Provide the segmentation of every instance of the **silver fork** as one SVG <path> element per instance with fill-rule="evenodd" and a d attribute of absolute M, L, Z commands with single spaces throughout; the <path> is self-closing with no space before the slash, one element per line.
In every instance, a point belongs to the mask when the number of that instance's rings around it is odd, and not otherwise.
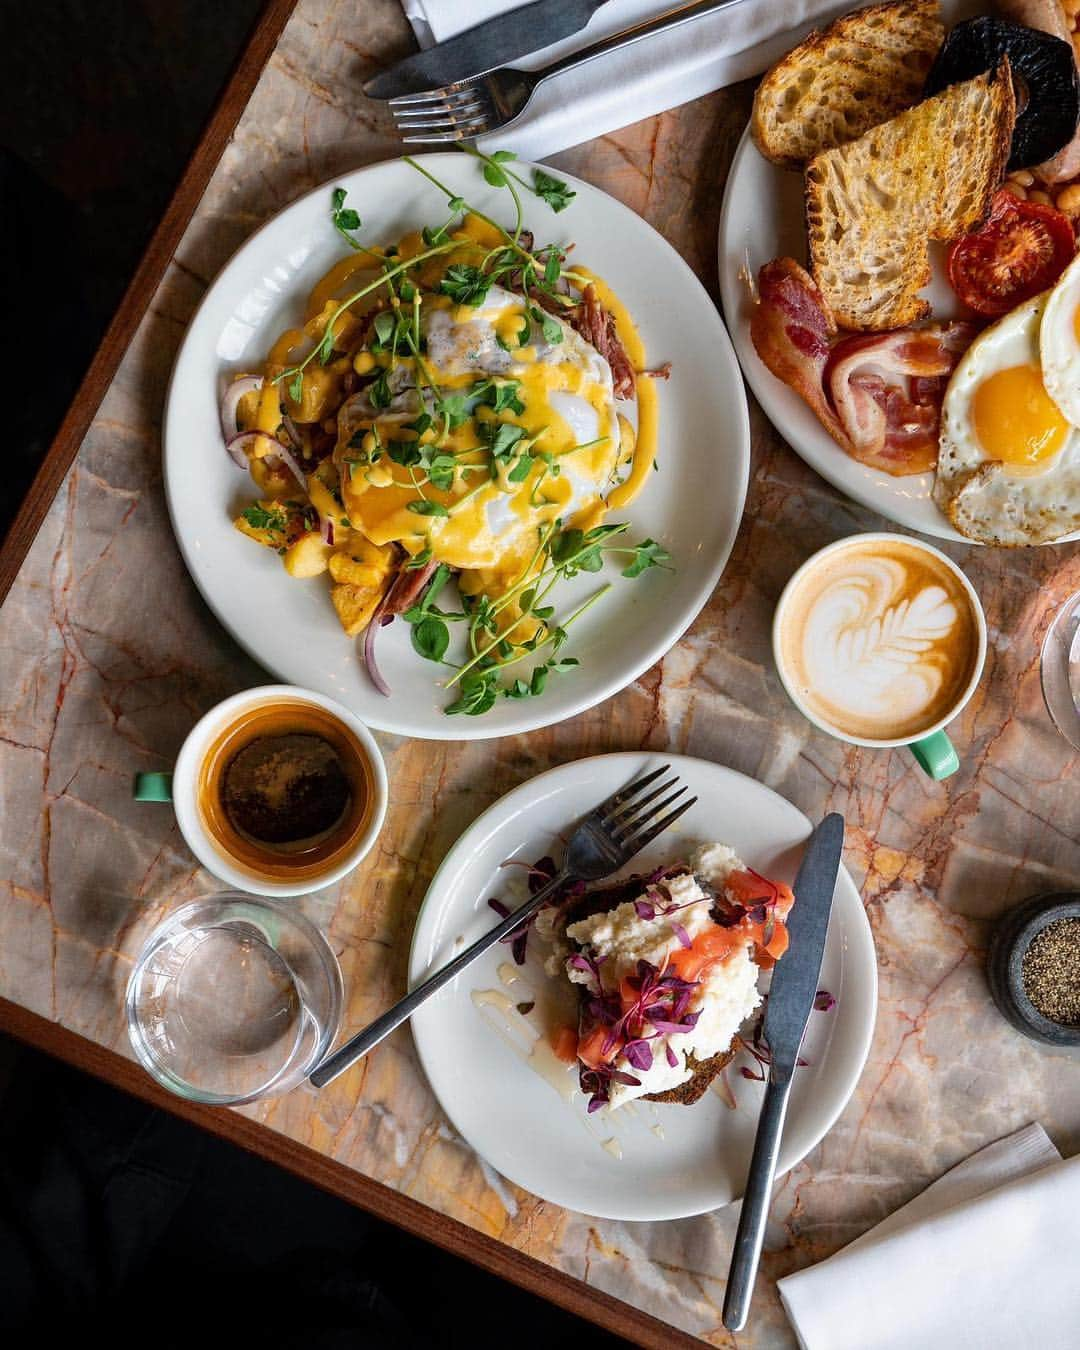
<path fill-rule="evenodd" d="M 423 1003 L 492 946 L 522 926 L 559 888 L 572 881 L 593 881 L 603 879 L 627 864 L 638 852 L 654 840 L 697 801 L 696 797 L 685 799 L 686 789 L 675 775 L 643 797 L 642 792 L 671 769 L 666 764 L 611 796 L 579 822 L 568 844 L 563 864 L 552 880 L 467 949 L 428 978 L 386 1012 L 321 1062 L 308 1077 L 313 1086 L 322 1088 L 366 1054 L 399 1025 L 406 1021 Z M 666 810 L 681 798 L 685 798 L 673 810 Z"/>
<path fill-rule="evenodd" d="M 634 44 L 660 32 L 671 31 L 703 15 L 738 4 L 742 0 L 699 0 L 695 3 L 681 5 L 651 20 L 600 40 L 534 73 L 507 66 L 474 79 L 459 81 L 437 89 L 402 96 L 389 100 L 397 126 L 406 143 L 445 143 L 471 139 L 509 126 L 524 112 L 538 86 L 554 76 L 586 64 L 606 54 Z"/>

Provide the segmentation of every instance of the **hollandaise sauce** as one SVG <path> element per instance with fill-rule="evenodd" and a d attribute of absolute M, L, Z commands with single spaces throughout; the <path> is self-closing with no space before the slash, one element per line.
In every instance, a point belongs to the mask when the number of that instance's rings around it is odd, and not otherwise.
<path fill-rule="evenodd" d="M 386 248 L 355 245 L 312 289 L 301 326 L 283 332 L 270 349 L 260 378 L 247 377 L 235 405 L 236 437 L 262 497 L 235 521 L 240 530 L 279 553 L 294 577 L 329 574 L 333 602 L 346 633 L 355 635 L 399 612 L 411 623 L 417 652 L 447 667 L 448 622 L 467 625 L 466 658 L 445 681 L 454 699 L 446 711 L 485 712 L 499 692 L 518 698 L 539 693 L 549 668 L 561 672 L 577 662 L 555 658 L 577 613 L 559 616 L 547 598 L 556 581 L 600 569 L 603 553 L 613 553 L 627 576 L 667 562 L 669 556 L 653 541 L 629 545 L 622 525 L 606 525 L 608 510 L 624 508 L 644 489 L 655 463 L 658 419 L 656 389 L 646 374 L 646 351 L 627 310 L 606 284 L 553 246 L 533 252 L 531 237 L 509 233 L 468 211 L 460 220 L 412 233 Z M 432 595 L 453 574 L 464 603 L 461 613 L 435 609 Z M 637 373 L 635 399 L 626 400 L 627 376 L 613 375 L 612 348 Z M 533 679 L 505 682 L 504 669 L 530 658 Z M 594 326 L 579 320 L 587 299 Z M 602 339 L 596 337 L 595 314 L 603 315 Z M 373 635 L 364 642 L 371 669 Z M 344 215 L 335 192 L 335 224 Z"/>

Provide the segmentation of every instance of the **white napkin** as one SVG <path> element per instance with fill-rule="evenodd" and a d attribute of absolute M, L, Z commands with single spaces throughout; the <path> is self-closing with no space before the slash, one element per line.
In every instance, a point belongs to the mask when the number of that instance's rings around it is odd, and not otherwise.
<path fill-rule="evenodd" d="M 1040 1125 L 1033 1124 L 985 1148 L 951 1170 L 907 1205 L 828 1260 L 779 1281 L 779 1294 L 804 1350 L 1026 1350 L 1078 1350 L 1080 1334 L 1080 1155 L 1064 1162 Z"/>
<path fill-rule="evenodd" d="M 652 37 L 556 78 L 538 89 L 527 112 L 510 129 L 477 140 L 480 149 L 510 148 L 526 159 L 538 159 L 686 102 L 766 69 L 812 28 L 853 7 L 850 0 L 743 0 L 730 8 L 701 17 L 668 34 Z M 505 11 L 516 9 L 528 0 L 403 0 L 404 9 L 422 47 L 430 46 Z M 533 70 L 569 52 L 674 8 L 674 0 L 608 0 L 582 32 L 512 64 Z"/>

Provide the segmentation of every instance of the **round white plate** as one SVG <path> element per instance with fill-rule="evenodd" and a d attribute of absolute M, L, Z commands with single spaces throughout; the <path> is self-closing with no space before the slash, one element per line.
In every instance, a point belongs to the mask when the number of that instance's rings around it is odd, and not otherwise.
<path fill-rule="evenodd" d="M 860 464 L 838 447 L 800 397 L 767 369 L 754 350 L 748 327 L 753 305 L 750 283 L 764 263 L 787 254 L 805 265 L 807 252 L 804 216 L 803 173 L 774 166 L 759 153 L 747 128 L 737 149 L 725 191 L 719 234 L 719 276 L 723 309 L 745 378 L 769 420 L 793 449 L 824 478 L 855 501 L 898 524 L 921 533 L 956 542 L 976 543 L 957 532 L 932 499 L 933 473 L 895 477 Z M 931 245 L 932 282 L 922 293 L 930 301 L 935 320 L 967 317 L 944 275 L 942 246 Z M 944 5 L 949 23 L 965 16 L 970 6 L 953 2 Z"/>
<path fill-rule="evenodd" d="M 436 683 L 439 669 L 413 653 L 407 624 L 395 622 L 379 635 L 379 664 L 394 693 L 380 697 L 362 670 L 357 643 L 344 636 L 332 607 L 327 577 L 292 580 L 275 555 L 235 531 L 231 518 L 257 493 L 222 448 L 218 417 L 219 394 L 229 374 L 258 368 L 277 334 L 298 319 L 311 286 L 345 251 L 329 220 L 331 189 L 340 184 L 363 219 L 362 240 L 389 243 L 410 229 L 446 219 L 445 197 L 400 159 L 345 174 L 296 201 L 249 239 L 212 285 L 191 323 L 172 374 L 164 421 L 164 477 L 172 523 L 186 564 L 212 611 L 242 646 L 276 676 L 337 698 L 373 727 L 420 738 L 473 739 L 519 733 L 564 720 L 602 701 L 643 673 L 674 644 L 708 599 L 726 563 L 741 516 L 748 478 L 749 434 L 745 394 L 723 321 L 695 275 L 665 240 L 629 209 L 583 181 L 569 180 L 578 196 L 557 216 L 541 200 L 527 198 L 527 221 L 540 242 L 576 242 L 575 257 L 595 268 L 627 304 L 646 342 L 650 362 L 672 361 L 671 380 L 660 384 L 659 470 L 638 501 L 612 519 L 627 519 L 633 540 L 652 536 L 672 552 L 676 568 L 625 581 L 609 564 L 610 577 L 584 574 L 566 585 L 560 600 L 569 611 L 610 578 L 613 590 L 575 626 L 564 654 L 579 657 L 581 669 L 551 679 L 542 698 L 501 701 L 484 717 L 446 716 L 441 710 L 451 698 Z M 486 185 L 477 163 L 459 152 L 420 156 L 421 163 L 477 208 L 504 221 L 512 220 L 507 192 Z"/>
<path fill-rule="evenodd" d="M 420 1058 L 440 1103 L 457 1131 L 498 1173 L 547 1200 L 587 1214 L 621 1220 L 669 1219 L 704 1213 L 740 1197 L 748 1167 L 763 1087 L 730 1067 L 725 1075 L 737 1102 L 733 1109 L 713 1088 L 693 1107 L 642 1102 L 588 1116 L 573 1067 L 559 1065 L 552 1076 L 538 1071 L 528 1053 L 534 1041 L 576 1006 L 560 980 L 543 974 L 539 945 L 530 936 L 527 964 L 508 988 L 500 975 L 514 972 L 508 947 L 487 954 L 423 1006 L 411 1021 Z M 762 784 L 714 763 L 681 756 L 657 757 L 635 752 L 594 757 L 557 767 L 510 792 L 486 811 L 456 843 L 434 878 L 418 919 L 410 956 L 410 979 L 414 983 L 492 925 L 491 895 L 513 905 L 523 898 L 522 868 L 501 866 L 510 859 L 531 863 L 562 848 L 558 840 L 579 817 L 651 766 L 667 761 L 699 797 L 697 805 L 632 864 L 637 871 L 685 856 L 697 843 L 718 840 L 731 844 L 746 862 L 766 875 L 792 881 L 811 825 L 801 812 Z M 812 1013 L 802 1054 L 810 1063 L 796 1075 L 778 1170 L 792 1168 L 826 1133 L 850 1097 L 867 1057 L 875 1018 L 877 981 L 873 942 L 858 892 L 844 869 L 838 878 L 820 983 L 838 999 L 833 1011 Z M 523 1019 L 513 1006 L 536 999 L 536 1007 Z"/>

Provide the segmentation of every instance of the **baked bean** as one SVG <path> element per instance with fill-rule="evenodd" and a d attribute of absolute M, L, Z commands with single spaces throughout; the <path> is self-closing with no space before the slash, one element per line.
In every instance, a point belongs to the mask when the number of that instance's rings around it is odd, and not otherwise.
<path fill-rule="evenodd" d="M 1071 216 L 1080 216 L 1080 183 L 1073 183 L 1060 190 L 1057 195 L 1055 202 L 1056 207 L 1064 213 Z"/>
<path fill-rule="evenodd" d="M 1025 188 L 1030 188 L 1034 182 L 1034 175 L 1030 170 L 1024 169 L 1013 171 L 1008 177 Z"/>
<path fill-rule="evenodd" d="M 1050 207 L 1053 204 L 1051 198 L 1047 192 L 1040 190 L 1033 190 L 1028 192 L 1028 199 L 1033 202 Z"/>
<path fill-rule="evenodd" d="M 1061 5 L 1065 15 L 1068 20 L 1074 21 L 1069 23 L 1071 28 L 1075 26 L 1075 20 L 1080 16 L 1080 0 L 1061 0 Z"/>
<path fill-rule="evenodd" d="M 1020 199 L 1026 199 L 1028 194 L 1024 188 L 1010 178 L 1003 185 L 1003 190 Z"/>

